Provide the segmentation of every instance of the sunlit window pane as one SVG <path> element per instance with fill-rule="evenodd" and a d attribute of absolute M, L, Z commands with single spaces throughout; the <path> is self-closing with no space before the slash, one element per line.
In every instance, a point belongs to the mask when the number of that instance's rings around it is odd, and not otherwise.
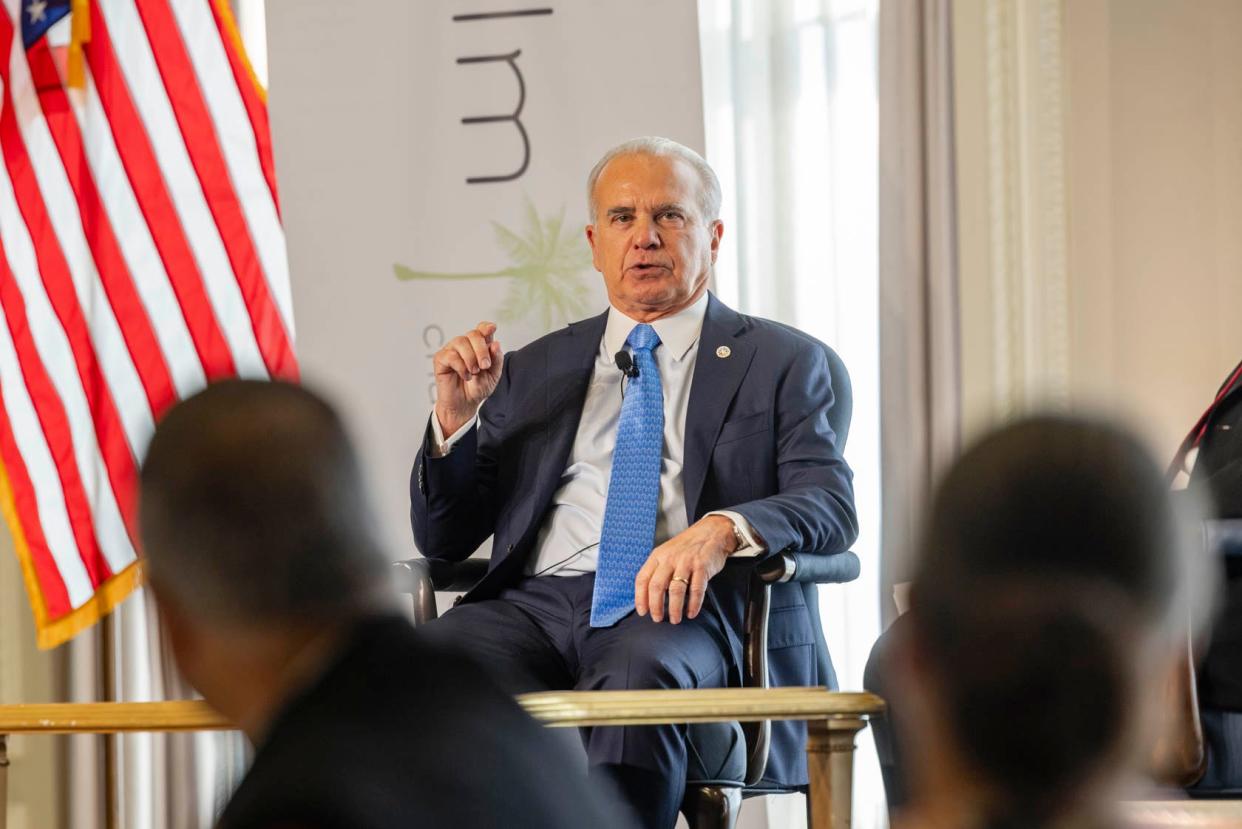
<path fill-rule="evenodd" d="M 864 563 L 862 577 L 850 585 L 820 588 L 825 633 L 843 688 L 860 688 L 864 663 L 879 630 L 879 545 L 880 505 L 878 309 L 878 155 L 876 59 L 877 0 L 773 0 L 766 2 L 703 0 L 699 5 L 707 156 L 721 177 L 725 195 L 725 235 L 716 275 L 716 290 L 723 300 L 747 312 L 793 324 L 832 345 L 847 363 L 853 380 L 854 412 L 846 456 L 853 468 L 861 534 L 855 549 Z M 886 825 L 882 786 L 868 732 L 863 733 L 856 767 L 854 824 L 869 829 Z M 776 797 L 769 804 L 769 826 L 803 826 L 799 803 Z"/>

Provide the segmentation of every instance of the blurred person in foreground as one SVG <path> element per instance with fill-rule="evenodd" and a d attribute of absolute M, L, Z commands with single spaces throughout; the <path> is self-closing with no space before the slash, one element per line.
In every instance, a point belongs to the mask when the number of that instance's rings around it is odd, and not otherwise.
<path fill-rule="evenodd" d="M 979 442 L 953 466 L 936 493 L 921 543 L 908 620 L 895 644 L 895 697 L 902 707 L 903 751 L 910 770 L 911 799 L 893 826 L 979 828 L 1108 827 L 1129 825 L 1118 803 L 1141 773 L 1165 724 L 1161 705 L 1166 679 L 1183 666 L 1187 618 L 1200 631 L 1207 615 L 1206 569 L 1196 522 L 1169 495 L 1159 468 L 1133 437 L 1102 423 L 1042 416 L 1006 427 Z"/>
<path fill-rule="evenodd" d="M 220 819 L 222 829 L 386 829 L 453 826 L 602 827 L 618 825 L 587 789 L 584 772 L 560 753 L 547 734 L 472 664 L 426 645 L 396 612 L 388 584 L 389 560 L 376 541 L 357 459 L 336 412 L 308 390 L 284 383 L 229 381 L 212 386 L 173 408 L 157 427 L 141 472 L 140 527 L 149 578 L 178 667 L 210 704 L 240 727 L 256 747 L 254 762 Z"/>

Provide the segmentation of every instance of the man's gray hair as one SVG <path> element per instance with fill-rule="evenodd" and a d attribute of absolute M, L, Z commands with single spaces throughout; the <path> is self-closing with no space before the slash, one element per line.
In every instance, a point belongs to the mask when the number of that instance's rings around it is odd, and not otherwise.
<path fill-rule="evenodd" d="M 173 407 L 157 427 L 141 470 L 140 527 L 150 580 L 199 624 L 231 623 L 250 628 L 277 622 L 339 622 L 373 611 L 385 598 L 391 564 L 377 540 L 359 462 L 339 417 L 328 403 L 305 388 L 282 382 L 230 380 L 213 385 Z"/>
<path fill-rule="evenodd" d="M 700 180 L 700 208 L 703 218 L 709 222 L 719 219 L 722 197 L 722 192 L 718 177 L 705 159 L 692 149 L 670 139 L 656 136 L 647 136 L 629 140 L 608 150 L 590 172 L 587 183 L 587 197 L 590 223 L 596 222 L 598 206 L 595 199 L 595 190 L 600 175 L 609 162 L 618 157 L 630 155 L 643 155 L 675 158 L 684 161 L 694 169 Z"/>

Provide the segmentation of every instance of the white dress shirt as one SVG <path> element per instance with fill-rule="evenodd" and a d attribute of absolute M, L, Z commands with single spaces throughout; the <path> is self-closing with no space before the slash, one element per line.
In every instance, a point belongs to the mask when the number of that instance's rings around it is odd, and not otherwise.
<path fill-rule="evenodd" d="M 569 460 L 539 531 L 526 571 L 528 575 L 576 575 L 595 572 L 622 399 L 624 374 L 615 366 L 614 355 L 626 347 L 625 342 L 637 322 L 611 306 Z M 697 302 L 676 314 L 650 323 L 661 339 L 653 354 L 660 373 L 664 407 L 664 437 L 660 478 L 660 500 L 654 541 L 657 546 L 688 527 L 682 475 L 686 417 L 700 334 L 709 298 L 706 292 Z M 764 551 L 746 520 L 736 512 L 711 512 L 730 518 L 746 543 L 733 553 L 754 555 Z M 439 456 L 447 453 L 476 422 L 475 418 L 445 439 L 433 411 L 431 425 Z"/>

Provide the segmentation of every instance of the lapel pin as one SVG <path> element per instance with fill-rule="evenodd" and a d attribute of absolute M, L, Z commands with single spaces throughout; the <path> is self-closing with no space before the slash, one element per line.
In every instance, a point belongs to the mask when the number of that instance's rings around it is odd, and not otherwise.
<path fill-rule="evenodd" d="M 716 349 L 716 356 L 719 358 L 728 358 L 731 354 L 731 349 L 727 346 L 721 346 Z"/>

